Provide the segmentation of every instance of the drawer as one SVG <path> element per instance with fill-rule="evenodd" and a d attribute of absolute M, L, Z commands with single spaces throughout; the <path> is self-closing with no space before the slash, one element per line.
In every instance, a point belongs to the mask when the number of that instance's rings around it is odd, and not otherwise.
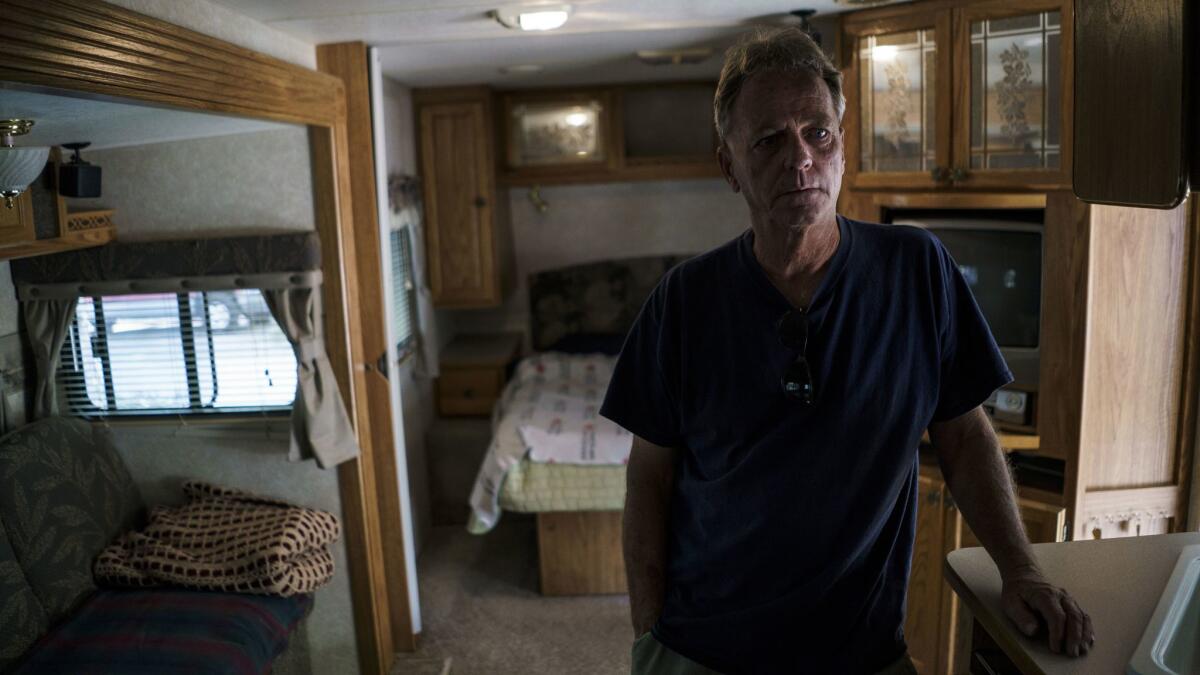
<path fill-rule="evenodd" d="M 463 369 L 443 369 L 438 381 L 438 405 L 439 413 L 446 416 L 490 415 L 493 407 L 501 392 L 504 380 L 503 368 L 465 368 Z"/>

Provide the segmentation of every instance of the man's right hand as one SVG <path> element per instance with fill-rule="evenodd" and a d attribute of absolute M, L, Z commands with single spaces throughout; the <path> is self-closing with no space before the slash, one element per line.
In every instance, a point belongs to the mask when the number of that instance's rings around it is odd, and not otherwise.
<path fill-rule="evenodd" d="M 662 613 L 665 597 L 668 523 L 675 464 L 679 450 L 655 445 L 635 435 L 627 469 L 627 488 L 623 522 L 623 549 L 630 596 L 631 616 L 635 638 L 648 632 Z"/>

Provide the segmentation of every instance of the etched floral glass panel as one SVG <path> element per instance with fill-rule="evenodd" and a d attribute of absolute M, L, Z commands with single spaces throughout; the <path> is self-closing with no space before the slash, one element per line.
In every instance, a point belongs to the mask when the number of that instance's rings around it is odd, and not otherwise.
<path fill-rule="evenodd" d="M 513 167 L 599 162 L 605 160 L 605 141 L 603 135 L 602 117 L 604 113 L 603 105 L 598 99 L 579 103 L 557 102 L 517 104 L 511 109 L 509 163 Z"/>
<path fill-rule="evenodd" d="M 971 148 L 970 167 L 978 169 L 1058 169 L 1061 161 L 1061 19 L 1059 11 L 973 22 L 971 22 Z"/>
<path fill-rule="evenodd" d="M 936 48 L 933 29 L 862 37 L 858 42 L 862 75 L 860 79 L 861 135 L 860 172 L 878 172 L 926 171 L 934 167 L 936 150 L 934 123 L 936 110 L 935 81 Z"/>

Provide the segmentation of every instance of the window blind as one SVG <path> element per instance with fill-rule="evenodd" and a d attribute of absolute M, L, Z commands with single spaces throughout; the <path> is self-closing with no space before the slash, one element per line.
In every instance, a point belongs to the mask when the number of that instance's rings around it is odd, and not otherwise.
<path fill-rule="evenodd" d="M 297 382 L 296 361 L 289 342 L 275 322 L 259 290 L 242 290 L 105 296 L 80 299 L 63 349 L 59 378 L 71 409 L 79 414 L 98 416 L 163 414 L 193 414 L 288 410 L 293 402 Z"/>
<path fill-rule="evenodd" d="M 391 230 L 390 235 L 391 270 L 393 294 L 393 321 L 399 358 L 403 358 L 416 347 L 415 292 L 415 285 L 413 278 L 412 253 L 408 227 Z"/>

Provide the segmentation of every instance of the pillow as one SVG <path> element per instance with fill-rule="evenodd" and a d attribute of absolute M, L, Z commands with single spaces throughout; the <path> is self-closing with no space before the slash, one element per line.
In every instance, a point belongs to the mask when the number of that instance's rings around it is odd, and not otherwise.
<path fill-rule="evenodd" d="M 202 591 L 157 589 L 132 591 L 104 589 L 93 594 L 72 617 L 49 632 L 35 645 L 13 675 L 33 675 L 41 673 L 87 673 L 91 675 L 259 675 L 270 672 L 273 660 L 286 649 L 291 632 L 312 607 L 312 595 L 281 597 Z"/>
<path fill-rule="evenodd" d="M 590 354 L 599 353 L 614 356 L 620 353 L 625 339 L 625 334 L 593 333 L 583 333 L 565 336 L 553 344 L 548 351 L 553 351 L 571 354 Z"/>

